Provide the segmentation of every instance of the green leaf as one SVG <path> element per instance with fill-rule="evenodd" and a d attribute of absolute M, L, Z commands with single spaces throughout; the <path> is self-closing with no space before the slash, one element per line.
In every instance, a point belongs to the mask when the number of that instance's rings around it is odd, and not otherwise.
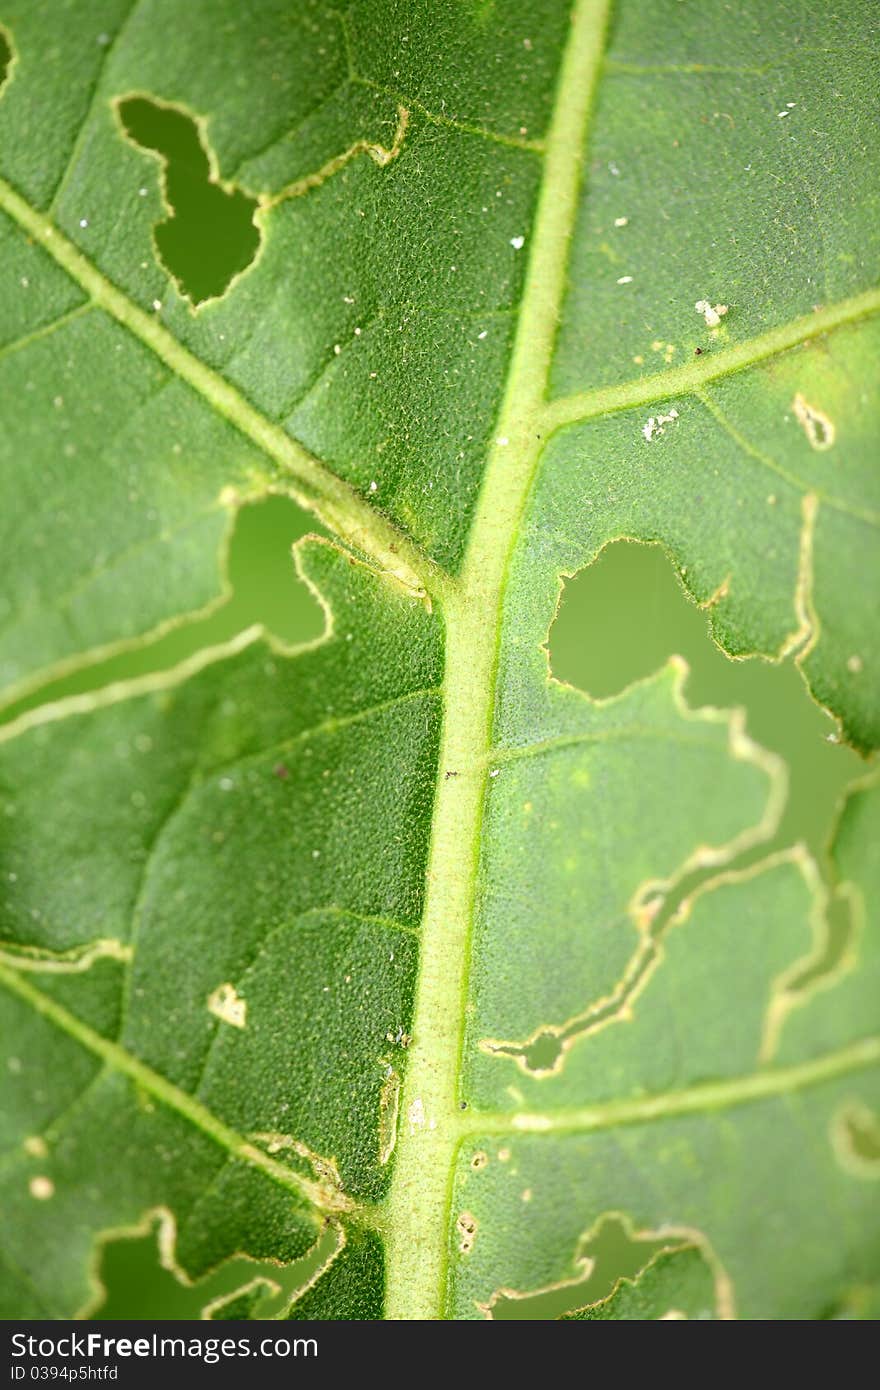
<path fill-rule="evenodd" d="M 701 1252 L 694 1246 L 658 1253 L 635 1279 L 624 1277 L 609 1296 L 597 1303 L 563 1316 L 563 1320 L 628 1320 L 693 1318 L 704 1319 L 714 1317 L 715 1295 L 711 1271 Z"/>
<path fill-rule="evenodd" d="M 878 745 L 876 609 L 877 290 L 880 190 L 871 168 L 877 19 L 865 3 L 834 15 L 823 5 L 564 1 L 353 5 L 102 0 L 76 16 L 36 0 L 6 17 L 0 49 L 0 388 L 4 395 L 0 672 L 8 718 L 0 728 L 0 1021 L 6 1054 L 0 1169 L 7 1234 L 0 1257 L 0 1314 L 66 1317 L 101 1306 L 96 1250 L 125 1234 L 156 1228 L 164 1267 L 204 1288 L 206 1317 L 374 1318 L 493 1317 L 500 1304 L 559 1289 L 585 1318 L 859 1316 L 876 1285 L 880 1041 L 876 1034 L 879 785 L 869 775 L 845 801 L 829 871 L 801 847 L 769 844 L 785 801 L 785 768 L 749 738 L 742 713 L 690 707 L 681 659 L 605 701 L 554 680 L 545 647 L 563 582 L 619 536 L 661 542 L 729 655 L 793 661 L 846 740 L 866 754 Z M 238 510 L 272 492 L 312 510 L 334 539 L 298 542 L 294 562 L 326 616 L 320 640 L 287 648 L 255 628 L 167 669 L 49 701 L 41 691 L 217 606 L 227 592 L 226 549 Z M 584 1243 L 611 1218 L 645 1246 L 639 1266 L 584 1305 Z"/>

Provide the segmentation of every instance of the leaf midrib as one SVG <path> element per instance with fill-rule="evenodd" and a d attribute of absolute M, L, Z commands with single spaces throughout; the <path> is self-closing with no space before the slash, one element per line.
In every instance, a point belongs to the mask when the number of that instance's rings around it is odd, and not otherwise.
<path fill-rule="evenodd" d="M 586 1133 L 687 1114 L 704 1113 L 793 1093 L 861 1070 L 880 1062 L 880 1037 L 866 1037 L 804 1062 L 770 1067 L 724 1079 L 633 1098 L 542 1112 L 533 1110 L 467 1112 L 456 1121 L 460 1139 L 479 1135 L 528 1134 L 532 1136 Z M 307 1200 L 319 1212 L 344 1213 L 364 1225 L 387 1228 L 387 1214 L 323 1188 L 265 1154 L 206 1107 L 112 1040 L 106 1038 L 33 984 L 16 969 L 0 960 L 0 983 L 114 1071 L 129 1078 L 154 1099 L 182 1116 L 239 1160 L 258 1166 L 269 1178 Z"/>
<path fill-rule="evenodd" d="M 443 1317 L 446 1311 L 450 1213 L 455 1162 L 461 1134 L 459 1080 L 487 769 L 484 761 L 491 747 L 503 601 L 510 557 L 544 441 L 542 424 L 553 348 L 566 284 L 569 243 L 576 219 L 588 120 L 600 67 L 611 0 L 575 0 L 547 139 L 543 177 L 531 236 L 528 269 L 504 399 L 484 475 L 459 584 L 443 605 L 446 624 L 445 707 L 429 860 L 418 983 L 392 1182 L 386 1206 L 389 1218 L 386 1316 L 406 1320 Z M 445 772 L 461 770 L 471 775 L 446 778 Z"/>

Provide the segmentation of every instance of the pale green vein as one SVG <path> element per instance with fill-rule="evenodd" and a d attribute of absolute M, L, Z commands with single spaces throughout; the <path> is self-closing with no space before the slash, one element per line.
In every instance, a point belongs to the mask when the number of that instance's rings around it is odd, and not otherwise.
<path fill-rule="evenodd" d="M 687 76 L 717 75 L 738 78 L 745 76 L 765 76 L 778 68 L 792 65 L 792 54 L 784 54 L 762 65 L 731 65 L 695 62 L 679 64 L 673 63 L 643 63 L 611 58 L 605 62 L 605 72 L 611 75 L 629 75 L 638 77 L 658 75 Z M 798 47 L 796 55 L 798 59 L 817 57 L 825 59 L 837 56 L 847 61 L 851 60 L 850 50 L 830 47 L 816 48 Z"/>
<path fill-rule="evenodd" d="M 420 102 L 399 91 L 385 86 L 365 77 L 354 75 L 351 79 L 353 83 L 364 86 L 403 104 L 407 108 L 419 112 L 429 123 L 483 139 L 506 147 L 538 153 L 543 153 L 545 149 L 544 141 L 537 139 L 530 139 L 525 136 L 512 136 L 431 111 Z"/>
<path fill-rule="evenodd" d="M 207 1107 L 135 1057 L 118 1043 L 105 1038 L 67 1009 L 6 965 L 0 962 L 0 984 L 87 1050 L 100 1058 L 113 1071 L 125 1076 L 150 1096 L 181 1116 L 235 1158 L 251 1165 L 322 1212 L 353 1210 L 353 1202 L 337 1191 L 332 1191 L 303 1177 L 257 1148 L 211 1112 Z"/>
<path fill-rule="evenodd" d="M 687 76 L 698 75 L 727 75 L 739 78 L 744 75 L 755 76 L 764 75 L 767 69 L 755 66 L 729 66 L 694 62 L 687 64 L 662 63 L 658 64 L 646 64 L 614 59 L 608 59 L 605 64 L 605 73 L 612 76 L 621 75 L 638 77 L 660 75 Z"/>
<path fill-rule="evenodd" d="M 128 561 L 157 547 L 165 546 L 171 541 L 195 529 L 208 518 L 224 510 L 223 504 L 217 501 L 204 508 L 193 512 L 181 523 L 170 526 L 134 541 L 95 565 L 89 570 L 77 578 L 76 582 L 53 598 L 53 608 L 60 613 L 66 611 L 95 584 L 106 576 L 111 575 Z M 4 636 L 45 608 L 45 599 L 39 595 L 13 613 L 9 621 L 0 626 L 0 635 Z"/>
<path fill-rule="evenodd" d="M 212 768 L 206 772 L 206 779 L 211 778 L 246 767 L 294 750 L 302 744 L 346 730 L 374 716 L 378 716 L 412 702 L 440 694 L 441 687 L 425 687 L 412 690 L 351 712 L 350 714 L 331 716 L 287 738 Z"/>
<path fill-rule="evenodd" d="M 354 488 L 339 478 L 280 427 L 255 408 L 237 388 L 184 347 L 155 315 L 140 308 L 87 259 L 69 239 L 6 182 L 0 179 L 0 207 L 39 243 L 96 304 L 148 347 L 185 382 L 281 468 L 290 480 L 290 492 L 302 506 L 317 512 L 345 540 L 376 559 L 388 574 L 395 577 L 414 591 L 423 592 L 427 584 L 440 593 L 451 583 L 445 573 L 395 526 L 361 498 Z"/>
<path fill-rule="evenodd" d="M 562 735 L 528 744 L 506 747 L 494 747 L 482 759 L 484 765 L 500 766 L 581 746 L 640 740 L 669 742 L 690 747 L 699 746 L 717 750 L 718 742 L 707 735 L 697 732 L 692 735 L 673 732 L 662 727 L 623 725 L 616 728 L 610 728 L 599 731 L 584 731 L 568 735 Z"/>
<path fill-rule="evenodd" d="M 115 33 L 109 41 L 103 44 L 98 71 L 93 82 L 87 109 L 79 123 L 79 127 L 49 205 L 48 214 L 52 217 L 67 188 L 82 153 L 108 70 L 112 59 L 139 7 L 140 0 L 131 0 L 128 10 L 122 18 Z"/>
<path fill-rule="evenodd" d="M 307 917 L 324 915 L 347 918 L 351 920 L 371 927 L 375 926 L 395 934 L 405 935 L 418 939 L 420 935 L 419 928 L 392 917 L 379 914 L 364 914 L 336 904 L 318 904 L 297 914 L 296 921 Z M 287 923 L 278 930 L 288 930 Z"/>
<path fill-rule="evenodd" d="M 587 126 L 602 53 L 610 0 L 579 0 L 574 6 L 547 143 L 544 173 L 530 244 L 528 274 L 495 445 L 489 457 L 458 589 L 444 603 L 447 636 L 444 722 L 439 765 L 442 770 L 480 766 L 491 746 L 502 604 L 510 555 L 542 447 L 535 421 L 545 398 L 555 335 L 566 282 L 568 247 L 577 212 Z M 486 778 L 441 776 L 437 783 L 428 870 L 420 969 L 392 1183 L 386 1206 L 389 1221 L 387 1316 L 393 1319 L 437 1318 L 445 1308 L 451 1192 L 459 1131 L 458 1089 L 477 872 Z"/>
<path fill-rule="evenodd" d="M 51 336 L 71 322 L 89 312 L 94 308 L 90 301 L 79 305 L 51 322 L 24 335 L 0 346 L 0 360 L 12 355 L 46 338 Z"/>
<path fill-rule="evenodd" d="M 225 774 L 276 759 L 281 754 L 288 754 L 300 746 L 322 737 L 328 737 L 352 727 L 375 715 L 379 715 L 412 701 L 438 693 L 435 688 L 415 690 L 354 712 L 347 716 L 334 716 L 302 730 L 298 734 L 222 764 L 207 768 L 194 767 L 181 792 L 155 832 L 140 870 L 140 880 L 132 905 L 130 945 L 132 956 L 138 939 L 143 904 L 151 873 L 161 846 L 167 838 L 169 830 L 189 808 L 192 798 Z M 134 970 L 130 967 L 127 972 L 120 1027 L 124 1027 L 131 1008 L 131 996 L 134 985 Z M 264 949 L 268 937 L 263 940 L 260 949 Z"/>
<path fill-rule="evenodd" d="M 29 1273 L 19 1264 L 5 1246 L 0 1248 L 0 1258 L 17 1279 L 29 1290 L 40 1308 L 45 1312 L 47 1318 L 61 1318 L 63 1315 L 46 1303 L 41 1292 L 37 1287 Z"/>
<path fill-rule="evenodd" d="M 821 309 L 738 344 L 703 355 L 681 366 L 626 382 L 572 394 L 549 402 L 542 410 L 542 424 L 548 432 L 600 416 L 693 393 L 713 380 L 741 371 L 835 329 L 880 311 L 880 289 L 873 289 Z"/>
<path fill-rule="evenodd" d="M 732 423 L 707 391 L 699 390 L 694 393 L 724 432 L 737 446 L 744 453 L 802 493 L 811 492 L 822 502 L 832 509 L 873 526 L 880 526 L 880 515 L 867 509 L 857 507 L 845 500 L 804 482 L 751 443 Z"/>
<path fill-rule="evenodd" d="M 880 1037 L 871 1037 L 805 1062 L 785 1067 L 772 1068 L 728 1080 L 698 1084 L 688 1088 L 640 1098 L 546 1112 L 472 1113 L 461 1121 L 461 1129 L 469 1133 L 506 1134 L 518 1132 L 532 1135 L 589 1132 L 697 1113 L 705 1113 L 783 1096 L 880 1064 Z"/>

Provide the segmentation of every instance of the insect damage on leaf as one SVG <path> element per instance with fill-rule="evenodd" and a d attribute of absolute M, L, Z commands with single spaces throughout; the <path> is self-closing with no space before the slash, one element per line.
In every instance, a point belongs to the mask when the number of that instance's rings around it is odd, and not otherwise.
<path fill-rule="evenodd" d="M 220 985 L 208 996 L 207 1006 L 210 1012 L 221 1021 L 241 1030 L 246 1027 L 247 1013 L 247 1002 L 239 996 L 234 986 L 228 982 Z"/>
<path fill-rule="evenodd" d="M 834 1149 L 840 1163 L 848 1171 L 861 1178 L 875 1181 L 880 1180 L 880 1120 L 877 1113 L 864 1103 L 853 1101 L 843 1106 L 832 1119 L 831 1138 Z"/>
<path fill-rule="evenodd" d="M 827 414 L 810 403 L 802 394 L 798 392 L 791 403 L 796 417 L 813 449 L 820 451 L 828 450 L 834 445 L 836 433 L 834 423 Z"/>
<path fill-rule="evenodd" d="M 132 95 L 118 100 L 114 105 L 123 133 L 136 147 L 157 157 L 162 169 L 162 194 L 168 217 L 153 228 L 158 257 L 194 306 L 224 295 L 233 279 L 252 264 L 260 244 L 260 232 L 254 220 L 258 200 L 221 180 L 207 136 L 206 123 L 189 112 L 143 95 Z"/>
<path fill-rule="evenodd" d="M 397 157 L 406 134 L 410 114 L 405 107 L 398 106 L 396 134 L 390 148 L 369 139 L 359 139 L 319 169 L 273 194 L 252 194 L 222 177 L 208 135 L 208 121 L 181 107 L 139 93 L 116 99 L 113 104 L 123 135 L 137 148 L 154 156 L 160 162 L 162 200 L 168 216 L 152 229 L 158 259 L 195 309 L 225 295 L 237 279 L 252 267 L 259 254 L 265 232 L 265 214 L 283 202 L 317 188 L 358 154 L 366 154 L 382 169 Z"/>
<path fill-rule="evenodd" d="M 477 1309 L 488 1320 L 517 1316 L 574 1319 L 687 1316 L 729 1318 L 735 1317 L 732 1283 L 703 1233 L 671 1222 L 658 1229 L 638 1229 L 627 1215 L 609 1211 L 598 1218 L 591 1230 L 582 1236 L 572 1263 L 575 1274 L 527 1292 L 500 1287 Z M 645 1306 L 625 1314 L 614 1305 L 632 1299 L 634 1292 Z M 698 1297 L 686 1310 L 669 1306 L 672 1297 Z M 681 1283 L 686 1270 L 687 1282 Z"/>
<path fill-rule="evenodd" d="M 14 51 L 9 31 L 4 26 L 0 24 L 0 94 L 9 79 L 14 59 Z"/>
<path fill-rule="evenodd" d="M 877 1040 L 875 991 L 876 783 L 849 795 L 829 859 L 790 846 L 797 837 L 777 764 L 752 741 L 760 712 L 721 713 L 741 700 L 691 700 L 681 660 L 647 657 L 655 610 L 640 602 L 638 679 L 593 698 L 550 673 L 547 637 L 563 583 L 623 536 L 660 545 L 740 672 L 762 659 L 800 679 L 861 751 L 880 745 L 871 598 L 875 588 L 879 215 L 865 176 L 866 99 L 872 90 L 868 6 L 773 5 L 757 31 L 715 0 L 670 22 L 661 0 L 511 0 L 504 6 L 398 4 L 190 7 L 154 0 L 77 26 L 63 7 L 22 6 L 0 45 L 0 393 L 15 404 L 0 435 L 0 549 L 9 562 L 0 608 L 0 678 L 7 702 L 28 700 L 0 732 L 0 1030 L 7 1039 L 0 1186 L 10 1258 L 0 1265 L 0 1316 L 96 1311 L 98 1264 L 146 1222 L 187 1309 L 215 1318 L 556 1318 L 804 1317 L 859 1305 L 853 1291 L 876 1281 Z M 224 557 L 235 513 L 273 492 L 314 511 L 335 539 L 299 545 L 296 563 L 326 617 L 318 640 L 267 640 L 251 611 L 242 634 L 194 653 L 226 585 Z M 188 649 L 143 675 L 150 639 L 175 632 Z M 601 648 L 593 620 L 575 635 L 580 651 Z M 806 1257 L 778 1231 L 810 1231 Z"/>

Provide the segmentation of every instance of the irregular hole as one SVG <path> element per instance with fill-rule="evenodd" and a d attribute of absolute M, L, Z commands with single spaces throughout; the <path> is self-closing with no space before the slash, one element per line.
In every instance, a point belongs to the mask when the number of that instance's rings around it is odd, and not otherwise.
<path fill-rule="evenodd" d="M 867 1112 L 860 1112 L 847 1115 L 846 1125 L 849 1144 L 854 1155 L 864 1162 L 880 1165 L 880 1123 L 876 1117 Z"/>
<path fill-rule="evenodd" d="M 550 1075 L 558 1069 L 563 1053 L 567 1033 L 562 1031 L 542 1031 L 529 1041 L 521 1045 L 496 1044 L 491 1047 L 491 1052 L 495 1055 L 511 1056 L 520 1059 L 527 1070 L 537 1075 Z"/>
<path fill-rule="evenodd" d="M 559 612 L 549 636 L 552 674 L 600 699 L 616 695 L 633 682 L 657 671 L 674 652 L 683 656 L 691 669 L 684 692 L 691 707 L 710 705 L 721 708 L 746 707 L 749 736 L 788 762 L 790 775 L 789 797 L 776 838 L 760 854 L 801 840 L 822 863 L 841 794 L 848 782 L 864 770 L 860 757 L 845 745 L 828 743 L 831 726 L 826 715 L 814 703 L 791 660 L 775 665 L 759 659 L 732 662 L 709 637 L 707 617 L 687 596 L 666 553 L 657 545 L 620 541 L 608 545 L 591 565 L 566 582 Z"/>
<path fill-rule="evenodd" d="M 492 1304 L 492 1318 L 498 1320 L 538 1320 L 555 1319 L 566 1313 L 600 1301 L 609 1296 L 620 1278 L 638 1276 L 660 1251 L 683 1246 L 685 1238 L 656 1235 L 646 1238 L 633 1233 L 627 1221 L 618 1215 L 608 1214 L 601 1219 L 594 1233 L 580 1244 L 574 1265 L 585 1267 L 584 1276 L 532 1294 L 517 1294 L 503 1289 Z"/>
<path fill-rule="evenodd" d="M 12 62 L 13 55 L 10 41 L 4 29 L 0 25 L 0 92 L 1 92 L 8 78 Z"/>
<path fill-rule="evenodd" d="M 148 1234 L 110 1239 L 102 1245 L 98 1273 L 106 1293 L 100 1305 L 90 1310 L 88 1316 L 102 1320 L 165 1319 L 198 1319 L 206 1305 L 230 1295 L 256 1280 L 266 1280 L 267 1287 L 251 1315 L 261 1319 L 278 1315 L 293 1295 L 328 1256 L 335 1240 L 331 1231 L 325 1235 L 308 1255 L 285 1266 L 236 1256 L 191 1285 L 185 1284 L 162 1262 L 158 1252 L 158 1222 Z M 270 1284 L 276 1286 L 277 1293 L 268 1288 Z"/>
<path fill-rule="evenodd" d="M 162 189 L 169 216 L 154 227 L 155 247 L 162 264 L 195 306 L 223 295 L 236 275 L 244 271 L 254 260 L 262 237 L 254 219 L 258 201 L 239 189 L 223 186 L 196 120 L 183 110 L 138 95 L 118 101 L 118 114 L 128 137 L 136 146 L 158 157 L 163 164 Z"/>
<path fill-rule="evenodd" d="M 232 593 L 208 615 L 184 620 L 170 631 L 150 641 L 149 635 L 133 649 L 86 665 L 74 673 L 44 685 L 0 712 L 0 722 L 6 722 L 37 706 L 104 687 L 110 683 L 167 670 L 205 648 L 221 644 L 255 624 L 261 624 L 281 643 L 292 645 L 315 640 L 324 629 L 324 617 L 315 598 L 295 572 L 291 552 L 292 543 L 308 532 L 320 532 L 323 528 L 286 497 L 271 496 L 242 507 L 237 514 L 229 545 L 227 570 Z"/>
<path fill-rule="evenodd" d="M 843 1107 L 835 1118 L 832 1129 L 832 1142 L 843 1166 L 854 1170 L 862 1175 L 876 1178 L 880 1177 L 880 1116 L 867 1106 L 859 1102 L 852 1102 Z"/>
<path fill-rule="evenodd" d="M 801 426 L 812 448 L 819 451 L 829 450 L 834 444 L 836 432 L 834 423 L 827 414 L 809 402 L 802 394 L 797 393 L 791 405 L 796 418 Z"/>
<path fill-rule="evenodd" d="M 691 706 L 745 707 L 750 734 L 784 760 L 789 770 L 789 797 L 775 837 L 736 854 L 728 867 L 738 871 L 798 841 L 806 843 L 827 875 L 827 847 L 834 828 L 841 794 L 863 765 L 852 749 L 827 742 L 826 716 L 812 701 L 793 663 L 732 662 L 709 637 L 705 616 L 685 594 L 670 561 L 659 546 L 621 540 L 605 548 L 595 563 L 566 583 L 558 615 L 549 636 L 552 674 L 600 699 L 617 695 L 635 680 L 651 675 L 675 652 L 684 656 L 690 667 L 685 693 Z M 559 1073 L 569 1047 L 617 1016 L 655 962 L 659 943 L 682 901 L 718 872 L 713 865 L 692 870 L 663 896 L 643 903 L 644 945 L 620 988 L 600 1006 L 586 1003 L 583 1011 L 563 1024 L 546 1024 L 524 1041 L 483 1040 L 480 1048 L 491 1055 L 513 1058 L 524 1071 L 538 1078 Z M 820 960 L 814 956 L 787 986 L 789 994 L 801 994 L 837 967 L 854 927 L 849 900 L 839 893 L 829 895 L 826 944 Z"/>

